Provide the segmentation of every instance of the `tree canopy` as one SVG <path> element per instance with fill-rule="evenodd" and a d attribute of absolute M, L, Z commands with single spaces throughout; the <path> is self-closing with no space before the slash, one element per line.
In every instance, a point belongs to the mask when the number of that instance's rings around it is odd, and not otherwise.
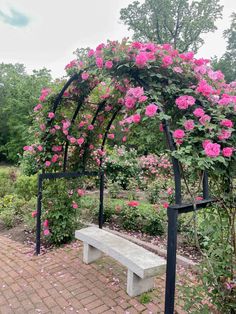
<path fill-rule="evenodd" d="M 216 20 L 222 17 L 222 12 L 223 6 L 219 5 L 219 0 L 203 0 L 199 1 L 179 0 L 147 0 L 142 4 L 136 0 L 126 8 L 121 9 L 120 14 L 120 18 L 123 23 L 128 26 L 129 30 L 134 31 L 133 39 L 135 40 L 156 42 L 160 44 L 166 43 L 170 43 L 182 52 L 190 50 L 196 51 L 203 45 L 204 41 L 201 35 L 205 33 L 212 32 L 217 29 L 215 24 Z"/>
<path fill-rule="evenodd" d="M 39 93 L 42 88 L 50 83 L 51 79 L 51 75 L 47 69 L 34 70 L 32 75 L 30 75 L 25 72 L 25 68 L 23 64 L 6 64 L 2 63 L 0 66 L 0 115 L 1 122 L 0 127 L 0 161 L 7 160 L 15 163 L 18 159 L 17 154 L 22 150 L 22 146 L 26 143 L 28 135 L 28 128 L 32 121 L 30 113 L 37 99 Z"/>

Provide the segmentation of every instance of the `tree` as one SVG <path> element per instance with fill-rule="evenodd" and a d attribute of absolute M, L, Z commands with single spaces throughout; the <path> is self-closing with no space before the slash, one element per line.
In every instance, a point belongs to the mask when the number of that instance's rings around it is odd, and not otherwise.
<path fill-rule="evenodd" d="M 227 82 L 236 81 L 236 12 L 231 15 L 232 20 L 230 28 L 224 31 L 224 38 L 227 39 L 227 46 L 226 51 L 222 57 L 219 60 L 216 58 L 213 59 L 213 65 L 216 70 L 221 70 L 224 74 Z"/>
<path fill-rule="evenodd" d="M 142 5 L 137 1 L 135 1 L 126 8 L 121 9 L 120 14 L 120 18 L 123 23 L 128 26 L 128 29 L 134 31 L 133 39 L 143 41 L 152 41 L 161 44 L 166 43 L 170 43 L 181 52 L 189 50 L 194 50 L 195 52 L 203 45 L 204 41 L 201 37 L 202 34 L 215 31 L 217 29 L 215 25 L 216 20 L 222 17 L 222 12 L 223 6 L 219 5 L 219 0 L 209 0 L 193 1 L 189 4 L 189 0 L 146 0 Z"/>
<path fill-rule="evenodd" d="M 27 130 L 31 122 L 30 113 L 34 105 L 35 105 L 40 94 L 41 89 L 49 84 L 51 80 L 51 76 L 48 69 L 34 70 L 32 75 L 30 75 L 25 72 L 25 68 L 23 64 L 2 64 L 0 66 L 0 84 L 1 82 L 0 91 L 0 118 L 1 122 L 0 127 L 0 161 L 7 160 L 15 163 L 18 159 L 17 154 L 21 151 L 26 142 L 28 134 L 27 135 Z"/>

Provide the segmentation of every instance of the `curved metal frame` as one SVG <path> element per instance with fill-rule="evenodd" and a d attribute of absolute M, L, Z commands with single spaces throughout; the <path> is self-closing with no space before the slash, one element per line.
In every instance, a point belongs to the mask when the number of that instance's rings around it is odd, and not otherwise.
<path fill-rule="evenodd" d="M 206 172 L 204 172 L 203 183 L 203 200 L 195 203 L 197 204 L 182 204 L 181 185 L 181 171 L 179 162 L 176 158 L 172 157 L 172 162 L 175 186 L 175 204 L 169 206 L 167 210 L 168 220 L 168 234 L 167 257 L 166 283 L 165 302 L 165 314 L 174 314 L 175 287 L 176 267 L 177 232 L 177 223 L 178 215 L 203 208 L 209 205 L 213 200 L 209 198 L 208 180 L 208 176 Z M 103 210 L 104 188 L 104 171 L 102 167 L 102 158 L 101 158 L 98 172 L 91 172 L 85 171 L 86 165 L 86 156 L 84 157 L 83 168 L 83 172 L 66 173 L 66 168 L 68 156 L 67 152 L 68 152 L 69 141 L 67 140 L 64 152 L 63 173 L 44 173 L 39 175 L 38 182 L 37 222 L 36 250 L 36 254 L 40 254 L 41 213 L 42 201 L 43 179 L 68 178 L 91 175 L 95 175 L 100 177 L 100 191 L 99 214 L 99 228 L 102 228 L 103 222 Z M 67 88 L 76 80 L 81 81 L 80 73 L 74 75 L 68 80 L 55 100 L 53 105 L 52 110 L 55 113 Z M 170 151 L 174 151 L 176 148 L 167 120 L 163 119 L 162 123 L 167 143 Z M 101 146 L 102 152 L 104 149 L 109 131 L 113 122 L 122 108 L 120 105 L 114 112 L 106 127 Z M 78 102 L 77 107 L 71 120 L 71 125 L 73 124 L 78 114 L 82 107 L 85 96 L 83 96 Z M 106 101 L 104 101 L 99 104 L 91 124 L 94 125 L 98 115 L 105 106 Z M 137 72 L 131 74 L 136 81 L 148 91 L 148 85 L 140 79 Z M 87 152 L 89 141 L 87 141 L 85 145 L 85 151 Z M 48 121 L 49 126 L 53 119 Z"/>

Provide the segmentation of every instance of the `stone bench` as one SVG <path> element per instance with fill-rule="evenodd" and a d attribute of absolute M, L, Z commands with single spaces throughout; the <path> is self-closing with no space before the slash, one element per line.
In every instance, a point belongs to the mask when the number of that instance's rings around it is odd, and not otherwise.
<path fill-rule="evenodd" d="M 162 273 L 165 269 L 166 261 L 162 258 L 131 242 L 118 236 L 101 229 L 94 227 L 89 227 L 75 231 L 75 237 L 83 242 L 83 259 L 84 263 L 88 264 L 100 258 L 104 253 L 113 258 L 128 268 L 127 279 L 127 293 L 131 296 L 137 296 L 154 288 L 154 277 L 158 274 Z"/>

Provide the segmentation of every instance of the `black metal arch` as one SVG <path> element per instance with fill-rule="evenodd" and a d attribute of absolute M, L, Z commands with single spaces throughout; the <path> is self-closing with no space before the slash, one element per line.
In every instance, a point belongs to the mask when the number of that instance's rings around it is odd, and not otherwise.
<path fill-rule="evenodd" d="M 187 204 L 182 204 L 181 181 L 181 170 L 179 162 L 176 158 L 172 157 L 172 162 L 175 187 L 175 204 L 169 206 L 167 210 L 168 220 L 168 233 L 167 256 L 166 284 L 165 301 L 165 314 L 173 314 L 174 312 L 176 265 L 177 237 L 177 223 L 178 215 L 180 214 L 198 210 L 207 206 L 214 200 L 209 197 L 208 180 L 208 176 L 206 172 L 204 172 L 202 185 L 203 193 L 203 200 Z M 68 154 L 69 140 L 66 141 L 64 155 L 63 172 L 55 173 L 43 173 L 39 175 L 38 180 L 37 223 L 36 248 L 36 254 L 40 253 L 41 214 L 43 182 L 44 179 L 67 178 L 72 178 L 84 176 L 99 176 L 100 180 L 100 191 L 99 214 L 99 228 L 102 228 L 103 222 L 103 209 L 104 187 L 104 171 L 102 165 L 102 158 L 101 158 L 98 172 L 86 171 L 86 156 L 89 145 L 89 138 L 84 145 L 83 170 L 80 172 L 66 172 Z M 81 73 L 74 75 L 68 80 L 55 100 L 53 105 L 52 110 L 55 113 L 62 99 L 63 95 L 66 90 L 73 82 L 77 80 L 81 83 Z M 162 123 L 168 147 L 173 152 L 176 148 L 169 125 L 167 120 L 163 119 Z M 123 107 L 119 105 L 114 111 L 106 127 L 101 146 L 103 152 L 109 131 L 113 122 Z M 84 94 L 79 100 L 75 111 L 71 120 L 71 125 L 74 123 L 77 116 L 82 107 L 84 100 L 86 96 Z M 99 114 L 103 109 L 106 103 L 105 99 L 103 102 L 99 103 L 91 124 L 94 125 Z M 140 79 L 136 73 L 133 73 L 133 79 L 147 90 L 148 90 L 147 84 Z M 159 107 L 159 111 L 163 111 L 163 109 Z M 49 125 L 53 120 L 48 121 Z"/>

